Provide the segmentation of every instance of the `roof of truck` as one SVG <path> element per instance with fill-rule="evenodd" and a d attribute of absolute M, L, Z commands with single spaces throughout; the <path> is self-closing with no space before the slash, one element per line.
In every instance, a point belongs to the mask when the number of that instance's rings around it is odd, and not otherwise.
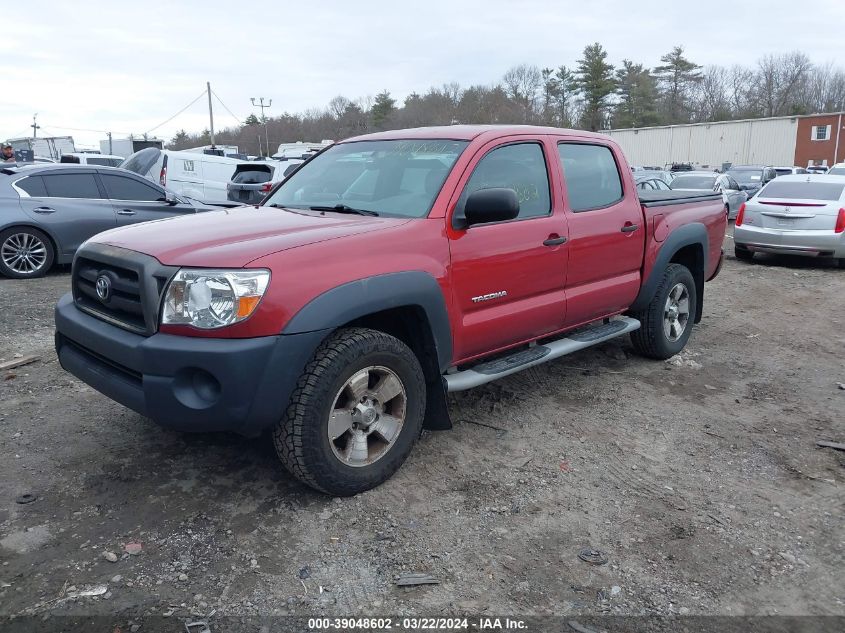
<path fill-rule="evenodd" d="M 504 136 L 528 134 L 557 135 L 566 135 L 611 140 L 608 136 L 586 131 L 549 127 L 525 125 L 449 125 L 393 130 L 363 135 L 346 139 L 341 142 L 349 142 L 367 140 L 437 139 L 464 140 L 472 140 L 483 135 L 492 138 Z"/>

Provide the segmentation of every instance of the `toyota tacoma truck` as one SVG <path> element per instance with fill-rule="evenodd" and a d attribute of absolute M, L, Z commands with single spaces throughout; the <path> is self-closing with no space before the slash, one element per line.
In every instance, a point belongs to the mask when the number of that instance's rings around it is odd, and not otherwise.
<path fill-rule="evenodd" d="M 683 349 L 702 314 L 704 284 L 719 272 L 727 218 L 720 195 L 667 192 L 639 193 L 620 146 L 606 136 L 586 132 L 526 126 L 448 126 L 369 134 L 334 144 L 304 163 L 259 204 L 110 230 L 83 243 L 72 262 L 72 290 L 56 306 L 56 347 L 61 366 L 105 395 L 164 426 L 184 431 L 232 431 L 253 437 L 269 430 L 281 462 L 299 480 L 325 493 L 350 496 L 385 482 L 402 464 L 423 429 L 450 429 L 447 396 L 627 334 L 641 355 L 666 360 Z"/>

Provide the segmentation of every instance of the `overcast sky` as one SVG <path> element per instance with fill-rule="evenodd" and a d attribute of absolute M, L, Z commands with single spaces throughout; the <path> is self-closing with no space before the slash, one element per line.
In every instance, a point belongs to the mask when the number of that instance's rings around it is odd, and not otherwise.
<path fill-rule="evenodd" d="M 652 67 L 674 44 L 684 45 L 689 58 L 700 64 L 752 64 L 762 55 L 800 49 L 819 64 L 844 59 L 845 0 L 818 0 L 802 4 L 791 0 L 679 3 L 656 0 L 553 1 L 549 0 L 436 0 L 416 1 L 350 0 L 235 2 L 231 0 L 135 1 L 38 0 L 34 2 L 3 2 L 0 11 L 0 139 L 29 135 L 33 112 L 37 112 L 41 135 L 73 135 L 78 143 L 96 145 L 108 129 L 118 136 L 149 131 L 168 140 L 179 128 L 197 132 L 208 126 L 207 101 L 201 100 L 166 125 L 160 125 L 204 91 L 206 81 L 239 119 L 251 113 L 250 96 L 273 98 L 269 116 L 324 106 L 333 96 L 362 97 L 388 89 L 399 101 L 412 92 L 454 81 L 463 85 L 495 83 L 509 67 L 521 63 L 545 66 L 574 65 L 586 44 L 601 41 L 615 65 L 625 57 Z M 215 103 L 215 127 L 235 125 L 235 118 Z"/>

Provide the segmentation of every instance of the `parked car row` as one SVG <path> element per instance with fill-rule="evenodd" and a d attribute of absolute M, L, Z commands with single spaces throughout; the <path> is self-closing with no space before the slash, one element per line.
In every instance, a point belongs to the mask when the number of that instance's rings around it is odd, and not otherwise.
<path fill-rule="evenodd" d="M 125 170 L 109 167 L 89 165 L 44 164 L 20 165 L 11 164 L 0 169 L 0 275 L 15 278 L 29 278 L 43 276 L 54 263 L 69 264 L 78 247 L 93 235 L 112 228 L 153 220 L 217 209 L 193 199 L 177 194 Z"/>

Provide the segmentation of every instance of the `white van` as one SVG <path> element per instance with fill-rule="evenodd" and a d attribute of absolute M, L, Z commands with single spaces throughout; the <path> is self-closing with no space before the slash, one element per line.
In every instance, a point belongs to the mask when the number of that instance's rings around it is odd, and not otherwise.
<path fill-rule="evenodd" d="M 208 203 L 227 202 L 227 186 L 239 165 L 244 165 L 246 161 L 213 155 L 153 148 L 145 148 L 129 156 L 120 167 L 138 174 L 171 190 L 180 195 Z"/>
<path fill-rule="evenodd" d="M 96 153 L 78 152 L 63 153 L 59 162 L 63 163 L 93 165 L 115 167 L 119 166 L 124 159 L 120 156 Z"/>

